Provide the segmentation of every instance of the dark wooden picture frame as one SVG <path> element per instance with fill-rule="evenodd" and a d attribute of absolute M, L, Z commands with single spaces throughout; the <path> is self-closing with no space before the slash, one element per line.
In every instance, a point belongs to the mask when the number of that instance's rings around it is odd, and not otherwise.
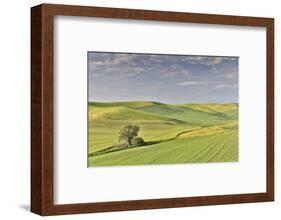
<path fill-rule="evenodd" d="M 274 201 L 274 19 L 270 18 L 264 18 L 218 15 L 172 12 L 141 10 L 94 7 L 44 4 L 31 8 L 31 211 L 41 215 L 52 215 L 116 211 L 166 208 L 196 206 L 270 201 Z M 53 160 L 54 156 L 53 147 L 53 126 L 54 122 L 53 113 L 53 86 L 54 82 L 53 73 L 53 18 L 58 15 L 63 16 L 77 16 L 109 18 L 161 21 L 229 25 L 247 26 L 266 27 L 266 33 L 266 96 L 267 100 L 266 113 L 266 192 L 262 193 L 257 193 L 207 196 L 172 198 L 161 198 L 157 199 L 91 203 L 55 205 L 53 201 Z"/>

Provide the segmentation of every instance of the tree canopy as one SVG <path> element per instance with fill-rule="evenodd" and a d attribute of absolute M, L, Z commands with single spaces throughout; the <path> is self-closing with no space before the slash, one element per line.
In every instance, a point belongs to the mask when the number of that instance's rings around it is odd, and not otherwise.
<path fill-rule="evenodd" d="M 124 141 L 130 146 L 132 143 L 133 138 L 137 136 L 140 129 L 140 127 L 136 125 L 127 125 L 123 127 L 119 132 L 119 141 Z"/>

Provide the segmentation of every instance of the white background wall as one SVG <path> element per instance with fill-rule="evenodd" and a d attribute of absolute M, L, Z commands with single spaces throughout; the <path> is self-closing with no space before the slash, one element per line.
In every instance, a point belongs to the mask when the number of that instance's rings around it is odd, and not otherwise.
<path fill-rule="evenodd" d="M 0 158 L 0 219 L 39 219 L 39 217 L 29 212 L 30 182 L 30 113 L 30 7 L 43 2 L 34 0 L 27 1 L 17 0 L 1 1 L 0 12 L 0 111 L 0 145 L 1 149 Z M 81 4 L 87 5 L 162 10 L 226 14 L 267 17 L 275 17 L 276 43 L 275 49 L 276 55 L 275 75 L 276 79 L 276 148 L 276 201 L 272 203 L 247 204 L 212 206 L 156 210 L 78 215 L 82 219 L 94 218 L 99 220 L 108 219 L 136 220 L 141 219 L 198 219 L 247 219 L 277 219 L 281 212 L 281 192 L 279 188 L 281 175 L 280 171 L 281 163 L 279 158 L 281 137 L 277 135 L 280 130 L 280 104 L 277 100 L 281 91 L 281 80 L 278 74 L 281 64 L 277 59 L 281 48 L 279 33 L 281 29 L 281 17 L 279 1 L 273 0 L 258 0 L 254 1 L 246 0 L 184 0 L 137 0 L 87 0 L 83 1 L 74 0 L 44 1 L 48 3 Z M 47 217 L 51 219 L 77 219 L 77 215 L 67 216 Z"/>

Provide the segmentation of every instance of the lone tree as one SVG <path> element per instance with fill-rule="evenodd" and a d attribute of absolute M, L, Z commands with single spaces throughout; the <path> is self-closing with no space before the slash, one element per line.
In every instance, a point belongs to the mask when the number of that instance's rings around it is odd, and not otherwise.
<path fill-rule="evenodd" d="M 125 141 L 128 145 L 129 147 L 132 143 L 133 138 L 137 136 L 140 129 L 140 127 L 135 125 L 127 125 L 123 127 L 119 132 L 119 141 L 122 142 L 120 141 Z"/>
<path fill-rule="evenodd" d="M 133 138 L 131 142 L 132 142 L 132 145 L 136 146 L 140 146 L 144 145 L 145 142 L 144 141 L 142 137 L 139 137 L 137 136 Z"/>

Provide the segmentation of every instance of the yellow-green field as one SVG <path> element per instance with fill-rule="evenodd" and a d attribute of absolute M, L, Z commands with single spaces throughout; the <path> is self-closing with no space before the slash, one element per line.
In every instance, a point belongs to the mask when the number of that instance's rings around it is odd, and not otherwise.
<path fill-rule="evenodd" d="M 196 163 L 219 162 L 233 162 L 238 161 L 238 104 L 219 104 L 215 103 L 209 104 L 187 104 L 173 105 L 154 102 L 127 102 L 105 103 L 96 103 L 90 102 L 88 108 L 89 143 L 88 150 L 88 167 L 103 166 L 136 165 L 161 164 Z M 118 133 L 122 127 L 129 124 L 138 125 L 140 128 L 139 136 L 143 138 L 145 142 L 144 146 L 118 147 Z"/>

